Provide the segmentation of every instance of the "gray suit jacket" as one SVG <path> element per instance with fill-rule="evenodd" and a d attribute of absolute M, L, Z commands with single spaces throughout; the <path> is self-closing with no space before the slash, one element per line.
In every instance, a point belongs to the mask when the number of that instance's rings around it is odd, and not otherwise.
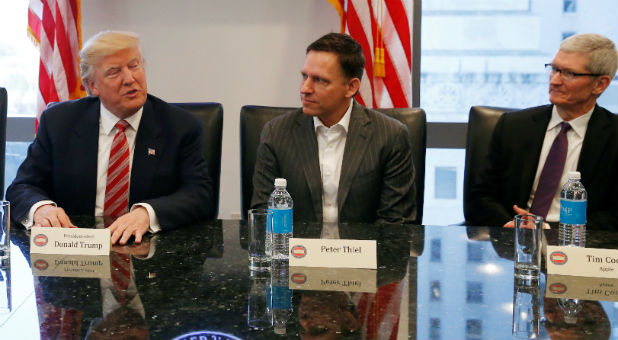
<path fill-rule="evenodd" d="M 365 108 L 354 101 L 344 152 L 338 194 L 339 222 L 411 223 L 415 218 L 416 212 L 414 178 L 415 172 L 412 159 L 410 142 L 407 128 L 398 121 L 378 112 Z M 253 182 L 252 208 L 266 207 L 270 195 L 274 187 L 274 179 L 279 177 L 287 179 L 288 189 L 294 201 L 294 220 L 306 222 L 322 222 L 322 184 L 319 163 L 318 146 L 312 117 L 305 115 L 301 109 L 276 118 L 267 123 L 262 131 L 261 140 L 257 153 Z"/>

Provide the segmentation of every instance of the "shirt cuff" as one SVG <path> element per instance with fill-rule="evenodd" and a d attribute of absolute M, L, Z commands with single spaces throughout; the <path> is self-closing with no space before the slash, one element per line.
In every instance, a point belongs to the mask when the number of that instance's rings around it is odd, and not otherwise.
<path fill-rule="evenodd" d="M 150 204 L 144 203 L 136 203 L 131 207 L 131 211 L 135 209 L 135 208 L 139 206 L 143 207 L 147 210 L 149 217 L 150 221 L 150 225 L 148 231 L 154 234 L 162 230 L 159 224 L 158 219 L 154 210 Z"/>
<path fill-rule="evenodd" d="M 34 214 L 38 208 L 44 205 L 52 205 L 56 207 L 56 203 L 50 200 L 44 200 L 36 203 L 31 207 L 29 211 L 28 216 L 23 219 L 20 221 L 24 227 L 28 230 L 34 225 Z"/>

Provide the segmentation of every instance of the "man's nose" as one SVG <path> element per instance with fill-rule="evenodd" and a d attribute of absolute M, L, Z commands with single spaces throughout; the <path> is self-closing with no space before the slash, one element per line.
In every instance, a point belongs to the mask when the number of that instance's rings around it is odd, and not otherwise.
<path fill-rule="evenodd" d="M 557 71 L 550 73 L 549 77 L 550 83 L 551 84 L 557 84 L 562 83 L 563 79 L 562 77 L 562 73 L 558 71 Z"/>
<path fill-rule="evenodd" d="M 301 84 L 301 93 L 308 93 L 312 92 L 313 89 L 312 84 L 310 79 L 308 78 L 309 79 L 304 79 Z"/>
<path fill-rule="evenodd" d="M 121 73 L 122 73 L 122 77 L 123 83 L 132 83 L 134 80 L 134 76 L 132 71 L 127 67 L 123 67 Z"/>

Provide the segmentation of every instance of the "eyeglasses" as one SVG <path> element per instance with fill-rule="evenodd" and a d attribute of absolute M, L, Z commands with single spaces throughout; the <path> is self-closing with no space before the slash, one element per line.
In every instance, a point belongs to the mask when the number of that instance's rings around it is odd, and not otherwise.
<path fill-rule="evenodd" d="M 603 74 L 583 73 L 578 73 L 558 68 L 554 66 L 550 63 L 546 64 L 545 65 L 545 69 L 548 74 L 548 75 L 553 76 L 557 73 L 560 73 L 563 79 L 567 80 L 571 80 L 577 77 L 587 76 L 591 76 L 596 77 L 596 76 L 600 76 Z"/>

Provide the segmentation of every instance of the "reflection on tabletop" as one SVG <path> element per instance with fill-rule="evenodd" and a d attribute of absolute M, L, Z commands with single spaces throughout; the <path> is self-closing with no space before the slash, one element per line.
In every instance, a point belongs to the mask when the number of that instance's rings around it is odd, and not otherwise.
<path fill-rule="evenodd" d="M 516 339 L 512 327 L 515 302 L 536 296 L 538 302 L 530 306 L 532 321 L 528 337 L 537 339 L 564 338 L 617 338 L 618 304 L 611 301 L 560 301 L 546 296 L 544 284 L 547 279 L 544 268 L 538 291 L 523 289 L 517 301 L 513 257 L 513 230 L 471 227 L 343 224 L 324 232 L 322 225 L 294 224 L 294 237 L 331 237 L 377 240 L 378 269 L 370 270 L 329 268 L 325 270 L 309 271 L 289 270 L 289 274 L 325 275 L 332 282 L 300 289 L 298 282 L 289 280 L 287 286 L 292 302 L 285 324 L 285 335 L 276 335 L 268 302 L 274 284 L 286 289 L 284 275 L 272 281 L 271 273 L 263 277 L 251 276 L 248 259 L 246 221 L 215 220 L 160 233 L 139 245 L 114 247 L 112 254 L 124 255 L 125 266 L 114 267 L 112 255 L 108 256 L 108 274 L 100 277 L 75 277 L 41 276 L 31 265 L 29 233 L 22 229 L 13 229 L 10 269 L 12 312 L 0 315 L 0 339 L 12 339 L 21 334 L 43 339 L 74 338 L 113 338 L 190 339 L 191 334 L 221 334 L 240 339 L 297 339 L 330 338 L 379 339 Z M 618 248 L 618 234 L 609 232 L 589 232 L 587 247 Z M 116 289 L 112 273 L 129 272 L 131 278 Z M 548 230 L 547 243 L 557 242 L 557 230 Z"/>

